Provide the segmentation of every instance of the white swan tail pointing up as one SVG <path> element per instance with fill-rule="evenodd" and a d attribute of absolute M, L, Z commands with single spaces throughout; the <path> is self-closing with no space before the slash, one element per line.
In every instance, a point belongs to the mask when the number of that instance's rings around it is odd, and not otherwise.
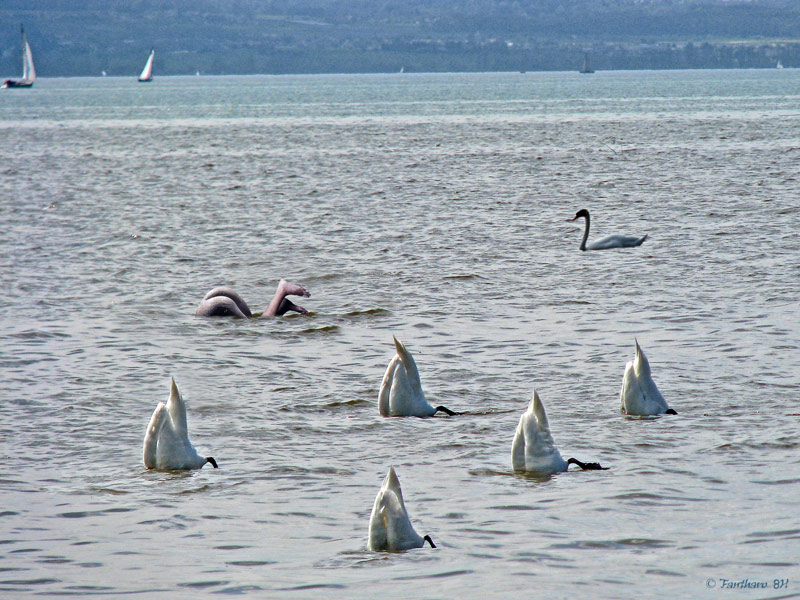
<path fill-rule="evenodd" d="M 397 338 L 393 336 L 396 352 L 395 356 L 391 360 L 386 370 L 380 387 L 378 402 L 380 414 L 385 417 L 394 416 L 407 416 L 428 417 L 433 416 L 439 410 L 452 416 L 458 414 L 442 406 L 434 407 L 426 399 L 422 387 L 419 372 L 413 356 Z"/>
<path fill-rule="evenodd" d="M 512 445 L 512 466 L 515 471 L 531 473 L 539 475 L 547 475 L 568 470 L 570 464 L 575 464 L 585 470 L 606 470 L 597 463 L 585 463 L 573 458 L 563 459 L 553 440 L 544 406 L 535 389 L 532 399 L 526 412 L 521 416 Z"/>
<path fill-rule="evenodd" d="M 663 414 L 677 414 L 667 403 L 652 377 L 650 363 L 637 341 L 635 339 L 636 349 L 634 358 L 626 364 L 620 396 L 621 411 L 626 414 L 639 416 Z"/>
<path fill-rule="evenodd" d="M 430 536 L 420 536 L 414 529 L 411 523 L 404 503 L 399 481 L 394 468 L 390 468 L 375 499 L 370 520 L 368 546 L 371 551 L 401 551 L 413 548 L 421 548 L 427 540 L 432 547 L 436 547 Z"/>
<path fill-rule="evenodd" d="M 159 402 L 148 425 L 143 444 L 143 458 L 144 466 L 148 469 L 169 470 L 198 469 L 208 463 L 217 469 L 217 463 L 213 457 L 201 457 L 194 448 L 189 439 L 187 422 L 186 407 L 179 390 L 172 378 L 170 396 L 167 403 Z"/>

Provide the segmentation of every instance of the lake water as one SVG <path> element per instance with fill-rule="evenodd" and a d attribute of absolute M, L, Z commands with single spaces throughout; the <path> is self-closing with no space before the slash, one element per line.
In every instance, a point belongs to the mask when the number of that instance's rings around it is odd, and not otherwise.
<path fill-rule="evenodd" d="M 800 397 L 800 78 L 795 71 L 645 72 L 172 78 L 40 79 L 33 89 L 0 93 L 0 274 L 4 288 L 0 335 L 0 499 L 0 596 L 193 598 L 213 594 L 274 598 L 520 598 L 525 596 L 635 598 L 800 598 Z M 148 472 L 142 467 L 141 442 L 153 408 L 168 396 L 171 375 L 184 393 L 193 444 L 221 466 L 187 473 Z M 547 408 L 553 435 L 564 456 L 601 462 L 609 471 L 570 471 L 539 480 L 511 473 L 510 451 L 514 430 L 535 386 Z M 378 386 L 393 352 L 394 334 L 414 353 L 429 400 L 467 414 L 450 418 L 380 418 L 377 407 Z M 371 505 L 390 464 L 396 467 L 413 524 L 439 548 L 375 554 L 365 548 Z M 263 311 L 280 277 L 304 285 L 313 296 L 298 301 L 310 314 L 247 320 L 197 318 L 194 309 L 209 288 L 228 284 Z M 678 416 L 634 420 L 619 414 L 619 392 L 625 363 L 633 357 L 635 337 L 648 355 L 656 382 Z M 581 207 L 593 212 L 591 239 L 610 233 L 650 235 L 639 249 L 579 252 L 582 225 L 564 222 Z M 767 588 L 727 589 L 744 579 Z"/>

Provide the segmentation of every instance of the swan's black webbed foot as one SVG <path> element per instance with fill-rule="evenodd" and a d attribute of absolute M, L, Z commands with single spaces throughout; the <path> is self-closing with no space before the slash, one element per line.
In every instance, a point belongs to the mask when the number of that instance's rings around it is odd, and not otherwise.
<path fill-rule="evenodd" d="M 429 535 L 425 535 L 423 539 L 423 540 L 428 542 L 432 548 L 436 548 L 436 546 L 433 541 L 431 537 Z"/>
<path fill-rule="evenodd" d="M 574 458 L 571 458 L 566 461 L 570 464 L 574 464 L 578 466 L 584 470 L 608 470 L 608 468 L 602 466 L 598 463 L 584 463 Z"/>
<path fill-rule="evenodd" d="M 206 461 L 212 465 L 214 469 L 215 468 L 218 468 L 218 464 L 217 463 L 213 457 L 206 457 Z"/>
<path fill-rule="evenodd" d="M 677 415 L 678 413 L 674 409 L 670 408 L 666 410 L 664 414 L 666 414 Z"/>
<path fill-rule="evenodd" d="M 445 413 L 450 416 L 456 416 L 462 414 L 462 413 L 455 412 L 443 406 L 439 406 L 435 408 L 435 411 L 440 411 Z"/>

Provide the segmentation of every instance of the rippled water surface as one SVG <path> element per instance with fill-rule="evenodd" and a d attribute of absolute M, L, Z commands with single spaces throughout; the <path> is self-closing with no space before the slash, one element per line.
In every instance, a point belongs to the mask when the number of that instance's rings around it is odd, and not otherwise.
<path fill-rule="evenodd" d="M 214 593 L 276 598 L 435 598 L 608 597 L 797 597 L 799 588 L 800 382 L 800 76 L 786 71 L 194 78 L 159 78 L 146 86 L 129 79 L 41 79 L 34 88 L 0 93 L 0 280 L 4 285 L 0 335 L 0 499 L 0 596 L 195 597 Z M 188 404 L 191 438 L 202 455 L 214 455 L 221 468 L 184 473 L 147 472 L 140 457 L 143 433 L 156 403 L 167 396 L 174 375 Z M 511 473 L 510 440 L 535 386 L 547 408 L 554 437 L 564 456 L 600 461 L 610 470 L 531 478 Z M 456 417 L 383 419 L 377 414 L 378 387 L 393 350 L 392 334 L 403 340 L 416 357 L 429 400 L 467 414 Z M 439 547 L 385 555 L 366 550 L 368 519 L 375 495 L 390 464 L 397 469 L 413 523 Z M 222 283 L 236 288 L 255 310 L 263 310 L 282 276 L 309 288 L 308 315 L 246 320 L 202 319 L 192 313 L 206 291 Z M 636 337 L 648 354 L 656 381 L 679 416 L 637 420 L 620 415 L 618 397 L 624 365 L 632 356 Z M 580 253 L 581 225 L 564 222 L 583 206 L 593 212 L 591 239 L 609 233 L 650 234 L 641 248 Z M 767 590 L 725 590 L 723 581 L 767 582 Z"/>

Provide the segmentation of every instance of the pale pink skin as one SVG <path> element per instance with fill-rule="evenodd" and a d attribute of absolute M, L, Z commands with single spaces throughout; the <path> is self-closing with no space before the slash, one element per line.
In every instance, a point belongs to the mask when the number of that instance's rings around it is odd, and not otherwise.
<path fill-rule="evenodd" d="M 196 316 L 222 316 L 251 317 L 252 313 L 247 305 L 240 295 L 230 288 L 218 287 L 207 293 L 196 310 Z M 282 279 L 279 283 L 271 301 L 261 316 L 275 316 L 282 315 L 289 311 L 294 311 L 304 314 L 309 312 L 302 307 L 296 305 L 286 298 L 291 295 L 310 297 L 310 293 L 302 286 L 288 282 Z"/>
<path fill-rule="evenodd" d="M 267 308 L 263 311 L 263 316 L 274 316 L 283 314 L 289 310 L 294 310 L 303 314 L 307 313 L 307 310 L 292 303 L 286 299 L 286 296 L 295 296 L 310 297 L 310 293 L 302 286 L 288 282 L 282 279 L 278 285 L 275 294 Z"/>

